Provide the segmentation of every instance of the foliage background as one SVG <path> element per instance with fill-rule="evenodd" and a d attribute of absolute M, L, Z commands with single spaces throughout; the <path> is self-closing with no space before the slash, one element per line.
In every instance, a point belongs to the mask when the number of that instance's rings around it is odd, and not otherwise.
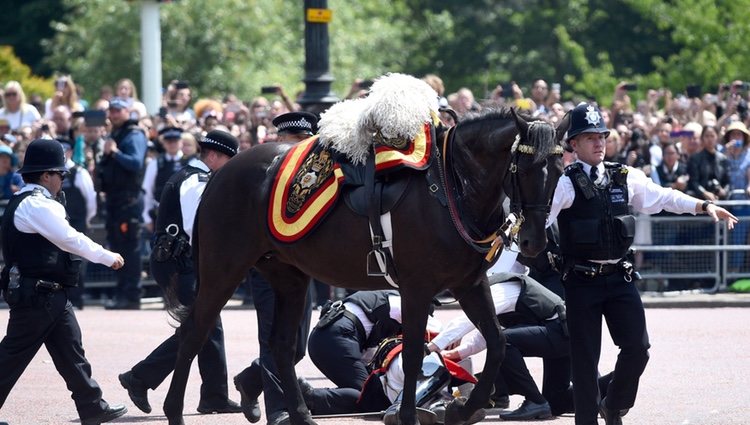
<path fill-rule="evenodd" d="M 536 77 L 562 84 L 564 98 L 590 97 L 609 103 L 615 83 L 626 80 L 640 84 L 634 98 L 643 97 L 647 88 L 666 87 L 681 93 L 687 84 L 701 84 L 705 90 L 714 91 L 719 83 L 748 78 L 750 58 L 745 52 L 750 33 L 750 0 L 509 0 L 501 2 L 490 0 L 370 0 L 365 2 L 328 0 L 328 7 L 334 11 L 330 26 L 330 70 L 335 79 L 333 90 L 344 96 L 354 78 L 372 78 L 392 70 L 419 76 L 434 72 L 444 79 L 448 93 L 469 86 L 479 99 L 499 84 L 514 80 L 527 90 Z M 259 94 L 261 86 L 280 82 L 290 94 L 304 89 L 304 2 L 245 0 L 182 0 L 161 6 L 163 79 L 188 79 L 200 98 L 234 92 L 246 101 Z M 140 85 L 139 1 L 117 0 L 5 0 L 15 13 L 0 15 L 0 45 L 9 45 L 34 74 L 49 77 L 55 72 L 70 73 L 94 97 L 100 87 L 127 76 Z M 35 82 L 31 92 L 48 93 L 52 83 L 6 71 L 14 56 L 8 48 L 0 50 L 0 81 L 16 78 Z"/>

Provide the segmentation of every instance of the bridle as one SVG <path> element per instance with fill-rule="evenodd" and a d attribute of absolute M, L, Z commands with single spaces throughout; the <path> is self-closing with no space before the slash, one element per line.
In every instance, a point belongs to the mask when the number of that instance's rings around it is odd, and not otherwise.
<path fill-rule="evenodd" d="M 485 255 L 485 260 L 490 263 L 494 262 L 502 246 L 510 247 L 513 242 L 517 242 L 518 235 L 524 220 L 523 210 L 543 210 L 549 213 L 551 199 L 545 204 L 525 204 L 522 199 L 518 173 L 518 163 L 520 155 L 535 155 L 536 151 L 533 146 L 526 144 L 521 144 L 521 133 L 518 134 L 511 148 L 511 158 L 509 168 L 511 175 L 510 214 L 506 219 L 497 229 L 486 236 L 477 238 L 471 236 L 464 225 L 460 215 L 458 203 L 456 199 L 457 186 L 452 169 L 452 150 L 457 124 L 447 130 L 443 139 L 443 155 L 442 162 L 438 161 L 441 177 L 445 190 L 449 213 L 456 229 L 464 241 L 476 251 Z M 563 150 L 561 146 L 556 146 L 550 154 L 562 156 Z M 543 121 L 535 121 L 529 124 L 529 130 L 536 125 L 551 125 Z"/>
<path fill-rule="evenodd" d="M 524 219 L 523 211 L 542 211 L 546 214 L 549 214 L 551 206 L 551 197 L 545 204 L 524 204 L 521 192 L 521 186 L 519 182 L 518 169 L 519 154 L 536 155 L 536 150 L 533 146 L 526 144 L 521 144 L 521 134 L 518 133 L 511 148 L 511 161 L 509 170 L 511 175 L 510 212 L 516 216 L 517 220 L 511 233 L 516 238 Z M 564 151 L 561 146 L 557 145 L 553 149 L 549 154 L 549 156 L 557 155 L 562 156 Z M 548 122 L 537 120 L 529 123 L 529 128 L 528 134 L 534 126 L 541 125 L 550 125 Z M 553 138 L 556 131 L 553 129 Z"/>

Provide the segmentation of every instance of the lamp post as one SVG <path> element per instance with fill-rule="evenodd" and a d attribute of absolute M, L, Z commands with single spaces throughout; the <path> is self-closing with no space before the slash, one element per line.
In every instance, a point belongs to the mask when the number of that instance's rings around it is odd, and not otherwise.
<path fill-rule="evenodd" d="M 305 90 L 299 102 L 305 110 L 318 115 L 340 99 L 331 90 L 331 83 L 334 79 L 329 70 L 329 48 L 328 25 L 332 15 L 331 10 L 327 8 L 327 0 L 304 0 L 305 22 L 305 75 L 303 80 L 306 86 Z"/>

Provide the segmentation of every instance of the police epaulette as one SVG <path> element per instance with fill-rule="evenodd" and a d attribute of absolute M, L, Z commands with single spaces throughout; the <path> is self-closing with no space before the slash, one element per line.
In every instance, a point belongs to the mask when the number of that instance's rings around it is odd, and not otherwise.
<path fill-rule="evenodd" d="M 209 174 L 207 173 L 198 173 L 198 178 L 199 182 L 208 182 L 209 180 Z"/>
<path fill-rule="evenodd" d="M 575 162 L 565 167 L 564 172 L 566 176 L 570 176 L 574 171 L 578 169 L 582 169 L 582 164 L 578 162 Z"/>

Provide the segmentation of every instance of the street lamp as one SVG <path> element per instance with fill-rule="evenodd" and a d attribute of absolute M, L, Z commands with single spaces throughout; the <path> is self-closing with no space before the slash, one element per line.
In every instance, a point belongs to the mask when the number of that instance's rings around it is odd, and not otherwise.
<path fill-rule="evenodd" d="M 327 0 L 304 0 L 305 16 L 305 75 L 303 80 L 307 86 L 299 102 L 305 110 L 319 115 L 340 99 L 331 90 L 331 83 L 334 79 L 329 70 L 329 48 L 328 23 L 331 19 L 332 11 L 327 8 Z"/>

